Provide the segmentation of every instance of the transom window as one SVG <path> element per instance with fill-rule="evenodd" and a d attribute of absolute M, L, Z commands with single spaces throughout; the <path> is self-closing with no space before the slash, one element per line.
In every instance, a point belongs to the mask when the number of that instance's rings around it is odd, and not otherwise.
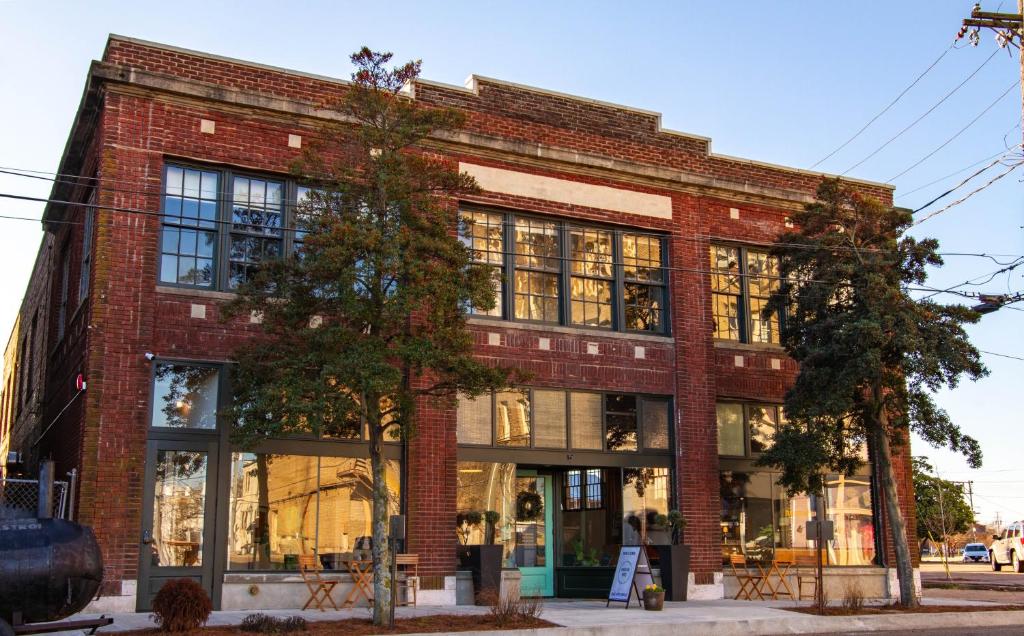
<path fill-rule="evenodd" d="M 217 170 L 171 164 L 165 168 L 162 204 L 161 260 L 158 280 L 161 284 L 212 289 L 234 289 L 249 279 L 260 264 L 297 250 L 303 242 L 303 210 L 310 200 L 311 189 L 288 180 L 272 179 L 234 173 L 228 170 Z"/>
<path fill-rule="evenodd" d="M 670 406 L 668 398 L 641 396 L 630 394 L 608 394 L 536 388 L 502 391 L 472 399 L 460 395 L 457 414 L 457 439 L 459 444 L 479 446 L 589 450 L 613 452 L 669 451 Z"/>
<path fill-rule="evenodd" d="M 765 319 L 762 313 L 771 297 L 780 291 L 780 284 L 778 260 L 766 251 L 737 246 L 711 245 L 710 252 L 712 307 L 714 326 L 714 338 L 751 343 L 780 344 L 779 317 L 773 314 L 769 319 Z"/>
<path fill-rule="evenodd" d="M 611 330 L 662 333 L 667 332 L 666 253 L 663 236 L 586 226 L 560 221 L 474 209 L 462 209 L 460 235 L 463 242 L 473 253 L 474 262 L 494 268 L 497 305 L 489 311 L 469 309 L 474 314 L 515 320 L 569 325 Z"/>

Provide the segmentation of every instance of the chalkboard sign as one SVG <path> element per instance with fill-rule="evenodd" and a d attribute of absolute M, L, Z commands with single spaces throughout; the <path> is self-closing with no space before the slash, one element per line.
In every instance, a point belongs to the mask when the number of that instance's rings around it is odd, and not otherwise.
<path fill-rule="evenodd" d="M 646 552 L 643 546 L 622 546 L 606 603 L 606 607 L 612 602 L 625 602 L 628 609 L 631 597 L 635 596 L 639 603 L 641 595 L 641 589 L 645 586 L 654 582 Z"/>

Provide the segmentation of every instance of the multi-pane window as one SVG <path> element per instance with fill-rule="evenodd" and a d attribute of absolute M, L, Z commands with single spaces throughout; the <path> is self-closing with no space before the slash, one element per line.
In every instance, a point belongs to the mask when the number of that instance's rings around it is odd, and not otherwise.
<path fill-rule="evenodd" d="M 467 211 L 462 214 L 463 227 L 460 233 L 460 238 L 467 248 L 471 250 L 473 262 L 491 267 L 496 304 L 489 310 L 471 308 L 471 312 L 475 314 L 501 317 L 502 313 L 502 300 L 504 293 L 504 232 L 502 215 L 493 213 L 478 211 Z"/>
<path fill-rule="evenodd" d="M 664 331 L 664 312 L 666 276 L 663 267 L 662 240 L 657 236 L 636 234 L 623 234 L 622 241 L 624 272 L 624 296 L 626 328 L 632 330 L 658 332 Z"/>
<path fill-rule="evenodd" d="M 570 291 L 571 301 L 570 320 L 572 324 L 596 327 L 611 328 L 613 323 L 613 307 L 612 302 L 614 282 L 613 269 L 613 236 L 611 231 L 586 228 L 571 228 L 569 232 L 570 248 Z"/>
<path fill-rule="evenodd" d="M 165 170 L 162 204 L 161 256 L 158 281 L 163 284 L 212 289 L 234 289 L 251 278 L 257 267 L 266 262 L 294 252 L 301 246 L 307 231 L 310 208 L 316 204 L 313 190 L 290 181 L 238 174 L 229 171 L 168 164 Z"/>
<path fill-rule="evenodd" d="M 95 187 L 87 200 L 87 205 L 84 209 L 84 219 L 81 252 L 78 298 L 79 302 L 85 299 L 88 294 L 92 259 L 92 244 L 97 196 Z"/>
<path fill-rule="evenodd" d="M 62 252 L 61 276 L 58 300 L 57 323 L 57 340 L 60 341 L 63 337 L 65 333 L 69 316 L 69 309 L 68 305 L 69 297 L 70 255 L 70 248 L 68 243 L 65 243 Z"/>
<path fill-rule="evenodd" d="M 566 470 L 564 485 L 565 494 L 563 508 L 567 510 L 597 510 L 604 507 L 604 489 L 603 472 L 600 468 Z"/>
<path fill-rule="evenodd" d="M 514 280 L 514 318 L 522 320 L 559 323 L 559 274 L 561 270 L 561 254 L 558 223 L 527 218 L 517 218 L 514 229 L 514 260 L 516 269 Z"/>
<path fill-rule="evenodd" d="M 781 406 L 760 404 L 720 403 L 716 405 L 719 455 L 726 456 L 743 457 L 764 452 L 772 446 L 776 432 L 780 423 L 785 421 Z"/>
<path fill-rule="evenodd" d="M 284 183 L 241 176 L 236 176 L 233 180 L 232 203 L 232 222 L 229 251 L 229 288 L 235 288 L 250 279 L 256 267 L 267 260 L 279 258 L 282 253 L 283 236 L 282 229 L 283 217 Z"/>
<path fill-rule="evenodd" d="M 459 444 L 482 446 L 564 449 L 616 452 L 636 452 L 641 451 L 664 452 L 670 449 L 669 439 L 670 403 L 668 399 L 627 394 L 608 394 L 540 388 L 502 391 L 472 399 L 460 395 L 457 408 L 457 440 Z"/>
<path fill-rule="evenodd" d="M 163 232 L 161 244 L 160 282 L 210 288 L 215 286 L 216 269 L 214 264 L 217 238 L 217 215 L 220 175 L 216 172 L 168 165 L 165 176 L 163 204 Z"/>
<path fill-rule="evenodd" d="M 463 208 L 460 238 L 472 251 L 474 262 L 494 268 L 496 306 L 490 311 L 469 308 L 470 313 L 510 319 L 625 331 L 663 333 L 667 331 L 667 257 L 664 238 L 656 234 L 624 231 L 519 215 Z"/>
<path fill-rule="evenodd" d="M 710 251 L 712 310 L 714 325 L 714 337 L 718 339 L 752 343 L 780 344 L 779 317 L 775 313 L 766 319 L 763 313 L 771 297 L 780 292 L 780 284 L 778 260 L 766 251 L 734 246 L 712 245 Z"/>

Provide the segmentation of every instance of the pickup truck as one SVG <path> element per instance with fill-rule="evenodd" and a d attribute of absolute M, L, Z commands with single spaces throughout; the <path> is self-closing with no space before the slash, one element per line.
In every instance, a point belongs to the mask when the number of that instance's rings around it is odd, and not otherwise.
<path fill-rule="evenodd" d="M 1024 573 L 1024 548 L 1021 543 L 1024 539 L 1024 521 L 1017 521 L 1008 525 L 1000 535 L 994 535 L 992 543 L 989 548 L 990 562 L 993 571 L 1000 571 L 1004 564 L 1011 566 L 1015 573 Z"/>

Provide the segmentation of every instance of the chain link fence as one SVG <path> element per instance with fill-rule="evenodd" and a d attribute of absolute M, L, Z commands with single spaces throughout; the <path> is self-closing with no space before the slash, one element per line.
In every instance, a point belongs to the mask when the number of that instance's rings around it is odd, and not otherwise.
<path fill-rule="evenodd" d="M 26 479 L 0 478 L 0 516 L 33 517 L 37 514 L 39 497 L 39 480 Z M 68 481 L 53 481 L 53 517 L 64 519 L 68 516 L 69 485 Z"/>

